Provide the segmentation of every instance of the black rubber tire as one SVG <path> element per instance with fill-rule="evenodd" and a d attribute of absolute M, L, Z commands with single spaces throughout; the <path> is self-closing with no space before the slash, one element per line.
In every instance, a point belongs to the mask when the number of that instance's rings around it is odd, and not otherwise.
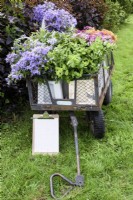
<path fill-rule="evenodd" d="M 104 115 L 102 110 L 98 111 L 90 112 L 87 112 L 87 114 L 89 119 L 90 129 L 93 136 L 98 139 L 102 139 L 104 137 L 105 133 L 105 126 L 104 119 Z"/>
<path fill-rule="evenodd" d="M 110 104 L 112 100 L 113 88 L 112 82 L 110 79 L 110 83 L 107 90 L 106 94 L 104 98 L 103 104 L 106 105 Z"/>

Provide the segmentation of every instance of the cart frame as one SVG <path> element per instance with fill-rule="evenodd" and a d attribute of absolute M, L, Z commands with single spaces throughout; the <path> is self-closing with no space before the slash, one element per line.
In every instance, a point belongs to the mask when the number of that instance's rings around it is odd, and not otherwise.
<path fill-rule="evenodd" d="M 54 199 L 58 199 L 54 193 L 54 177 L 59 177 L 68 183 L 71 187 L 64 193 L 63 197 L 67 195 L 75 186 L 80 186 L 80 187 L 84 185 L 84 176 L 80 174 L 80 161 L 79 156 L 78 139 L 77 130 L 78 122 L 75 116 L 73 111 L 79 110 L 86 111 L 89 121 L 90 127 L 94 137 L 99 139 L 103 138 L 105 133 L 104 116 L 101 108 L 105 98 L 106 102 L 106 106 L 110 102 L 112 94 L 112 86 L 111 77 L 114 66 L 114 59 L 113 54 L 111 51 L 110 54 L 106 55 L 104 62 L 100 65 L 98 73 L 91 75 L 85 75 L 81 78 L 73 81 L 74 85 L 74 89 L 73 98 L 70 98 L 69 84 L 62 82 L 61 86 L 63 94 L 63 98 L 54 98 L 47 78 L 45 76 L 43 86 L 47 90 L 43 91 L 43 95 L 47 96 L 48 94 L 48 99 L 49 103 L 43 102 L 45 103 L 41 103 L 38 100 L 39 93 L 38 89 L 39 87 L 38 83 L 34 83 L 31 79 L 27 79 L 27 83 L 28 89 L 31 108 L 32 110 L 53 111 L 69 111 L 70 113 L 71 123 L 74 129 L 75 148 L 76 152 L 77 168 L 77 175 L 74 182 L 65 177 L 65 176 L 58 173 L 51 175 L 50 180 L 50 187 L 51 195 Z M 85 93 L 88 94 L 84 97 L 90 99 L 91 96 L 92 103 L 79 103 L 77 100 L 80 94 L 80 88 L 78 89 L 78 84 L 81 80 L 80 86 L 86 82 L 87 84 L 89 79 L 93 81 L 93 87 L 94 99 L 92 93 L 87 93 L 89 86 L 84 87 Z M 69 103 L 72 105 L 58 105 L 59 102 L 65 103 Z M 106 59 L 106 65 L 110 67 L 107 70 L 104 65 Z M 102 74 L 102 78 L 99 77 L 101 69 Z M 102 85 L 100 85 L 101 79 L 102 81 Z M 79 90 L 79 95 L 76 91 Z M 85 100 L 83 95 L 82 100 Z M 95 103 L 93 105 L 93 99 Z"/>
<path fill-rule="evenodd" d="M 75 84 L 74 93 L 74 98 L 72 99 L 69 98 L 68 91 L 68 83 L 64 83 L 63 81 L 62 88 L 64 98 L 58 99 L 53 98 L 50 87 L 48 83 L 47 77 L 44 78 L 44 82 L 47 87 L 47 93 L 49 93 L 50 103 L 41 103 L 41 104 L 37 102 L 37 98 L 35 101 L 35 92 L 37 96 L 37 84 L 32 82 L 32 79 L 27 79 L 27 82 L 29 97 L 31 108 L 33 110 L 41 110 L 46 111 L 44 110 L 51 111 L 74 111 L 78 110 L 89 111 L 97 111 L 101 110 L 102 105 L 110 83 L 112 73 L 114 66 L 114 61 L 113 52 L 111 52 L 105 56 L 106 64 L 106 65 L 110 67 L 107 69 L 106 70 L 102 62 L 100 69 L 101 71 L 102 69 L 103 77 L 103 86 L 101 90 L 101 94 L 99 94 L 99 72 L 95 74 L 91 75 L 92 74 L 84 75 L 82 78 L 74 80 L 74 86 Z M 79 80 L 89 80 L 92 79 L 94 80 L 95 100 L 95 104 L 79 104 L 76 102 L 77 88 L 77 84 Z M 58 102 L 62 102 L 64 104 L 72 104 L 70 105 L 58 105 Z M 109 72 L 108 73 L 107 77 L 105 77 L 105 70 Z"/>

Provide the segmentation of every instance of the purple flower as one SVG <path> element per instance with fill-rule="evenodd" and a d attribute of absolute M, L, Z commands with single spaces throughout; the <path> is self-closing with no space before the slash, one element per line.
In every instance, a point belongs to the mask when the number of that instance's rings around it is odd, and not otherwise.
<path fill-rule="evenodd" d="M 34 52 L 36 54 L 41 54 L 45 56 L 46 54 L 47 56 L 47 53 L 53 48 L 51 46 L 41 47 L 37 46 L 39 47 L 35 47 L 32 52 Z"/>
<path fill-rule="evenodd" d="M 45 13 L 44 18 L 43 18 L 45 22 L 46 29 L 48 29 L 50 31 L 54 30 L 57 31 L 61 32 L 67 30 L 68 28 L 75 27 L 77 23 L 76 19 L 68 12 L 63 9 L 61 9 L 56 10 L 49 10 L 46 12 Z"/>
<path fill-rule="evenodd" d="M 58 31 L 60 32 L 65 31 L 69 28 L 74 27 L 77 25 L 77 22 L 75 18 L 68 12 L 63 9 L 57 9 L 57 6 L 56 8 L 55 4 L 49 2 L 45 2 L 43 5 L 39 5 L 35 7 L 34 8 L 34 20 L 35 20 L 40 23 L 43 22 L 42 25 L 43 28 L 45 23 L 45 25 L 46 29 L 50 31 L 54 31 L 52 30 Z"/>
<path fill-rule="evenodd" d="M 57 9 L 56 8 L 56 7 L 54 3 L 50 2 L 45 2 L 45 3 L 41 5 L 40 3 L 38 6 L 34 7 L 33 11 L 34 13 L 34 18 L 32 19 L 36 20 L 36 21 L 41 23 L 46 11 L 50 9 L 51 10 Z"/>
<path fill-rule="evenodd" d="M 6 62 L 12 64 L 18 57 L 18 55 L 14 53 L 9 53 L 6 58 Z"/>
<path fill-rule="evenodd" d="M 54 47 L 50 46 L 45 46 L 45 44 L 37 41 L 37 42 L 34 43 L 38 45 L 36 46 L 32 49 L 20 53 L 17 58 L 18 60 L 16 61 L 12 59 L 11 72 L 8 77 L 7 81 L 8 81 L 9 84 L 11 80 L 14 81 L 20 80 L 21 78 L 26 77 L 27 74 L 31 76 L 31 77 L 35 75 L 40 75 L 41 69 L 44 68 L 44 67 L 48 60 L 47 59 L 47 55 L 49 51 Z M 15 57 L 17 55 L 15 54 L 10 54 L 7 60 Z"/>

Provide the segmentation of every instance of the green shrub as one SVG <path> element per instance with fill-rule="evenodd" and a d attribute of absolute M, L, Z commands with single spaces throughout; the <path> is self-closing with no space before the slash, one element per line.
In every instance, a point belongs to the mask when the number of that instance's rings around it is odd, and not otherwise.
<path fill-rule="evenodd" d="M 118 2 L 112 2 L 111 0 L 107 0 L 106 3 L 108 7 L 108 10 L 105 16 L 103 24 L 103 27 L 107 29 L 115 31 L 119 29 L 120 24 L 124 23 L 125 20 L 127 16 L 125 11 L 123 9 Z"/>
<path fill-rule="evenodd" d="M 123 8 L 123 9 L 127 14 L 128 15 L 133 12 L 133 0 L 118 0 L 116 1 L 117 0 L 112 0 L 113 2 L 117 2 L 118 1 L 119 3 Z"/>

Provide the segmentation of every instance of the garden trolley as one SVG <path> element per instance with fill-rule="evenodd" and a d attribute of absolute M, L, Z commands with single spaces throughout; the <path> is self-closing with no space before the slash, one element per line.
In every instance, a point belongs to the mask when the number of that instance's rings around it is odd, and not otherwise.
<path fill-rule="evenodd" d="M 53 184 L 53 180 L 54 176 L 59 176 L 62 178 L 72 186 L 82 186 L 84 183 L 84 178 L 80 174 L 80 166 L 78 145 L 77 130 L 78 123 L 76 118 L 74 115 L 74 111 L 85 111 L 87 115 L 88 123 L 89 121 L 91 131 L 94 137 L 99 138 L 103 138 L 105 132 L 104 115 L 102 111 L 102 104 L 106 105 L 110 103 L 112 98 L 112 84 L 111 79 L 112 71 L 114 67 L 114 61 L 113 52 L 109 52 L 105 57 L 103 62 L 99 65 L 99 69 L 98 73 L 86 75 L 79 79 L 77 79 L 68 83 L 62 81 L 54 84 L 53 81 L 47 80 L 47 77 L 44 77 L 44 83 L 36 83 L 31 79 L 27 79 L 27 83 L 31 108 L 32 110 L 45 111 L 69 111 L 70 113 L 71 120 L 74 130 L 77 164 L 77 174 L 75 183 L 60 174 L 53 174 L 50 179 L 51 194 L 53 198 L 57 199 L 54 194 Z M 67 191 L 65 195 L 69 192 Z"/>
<path fill-rule="evenodd" d="M 111 76 L 114 65 L 113 53 L 111 52 L 105 56 L 105 58 L 100 67 L 98 73 L 94 74 L 85 75 L 81 78 L 70 82 L 69 84 L 64 82 L 58 83 L 57 88 L 52 85 L 52 81 L 48 81 L 46 76 L 44 79 L 44 83 L 40 84 L 35 82 L 30 79 L 27 80 L 27 83 L 31 108 L 32 110 L 53 111 L 86 111 L 89 120 L 91 125 L 91 130 L 94 136 L 101 139 L 104 135 L 105 130 L 104 123 L 104 118 L 103 113 L 101 108 L 103 103 L 106 105 L 110 103 L 112 96 L 112 87 Z"/>

